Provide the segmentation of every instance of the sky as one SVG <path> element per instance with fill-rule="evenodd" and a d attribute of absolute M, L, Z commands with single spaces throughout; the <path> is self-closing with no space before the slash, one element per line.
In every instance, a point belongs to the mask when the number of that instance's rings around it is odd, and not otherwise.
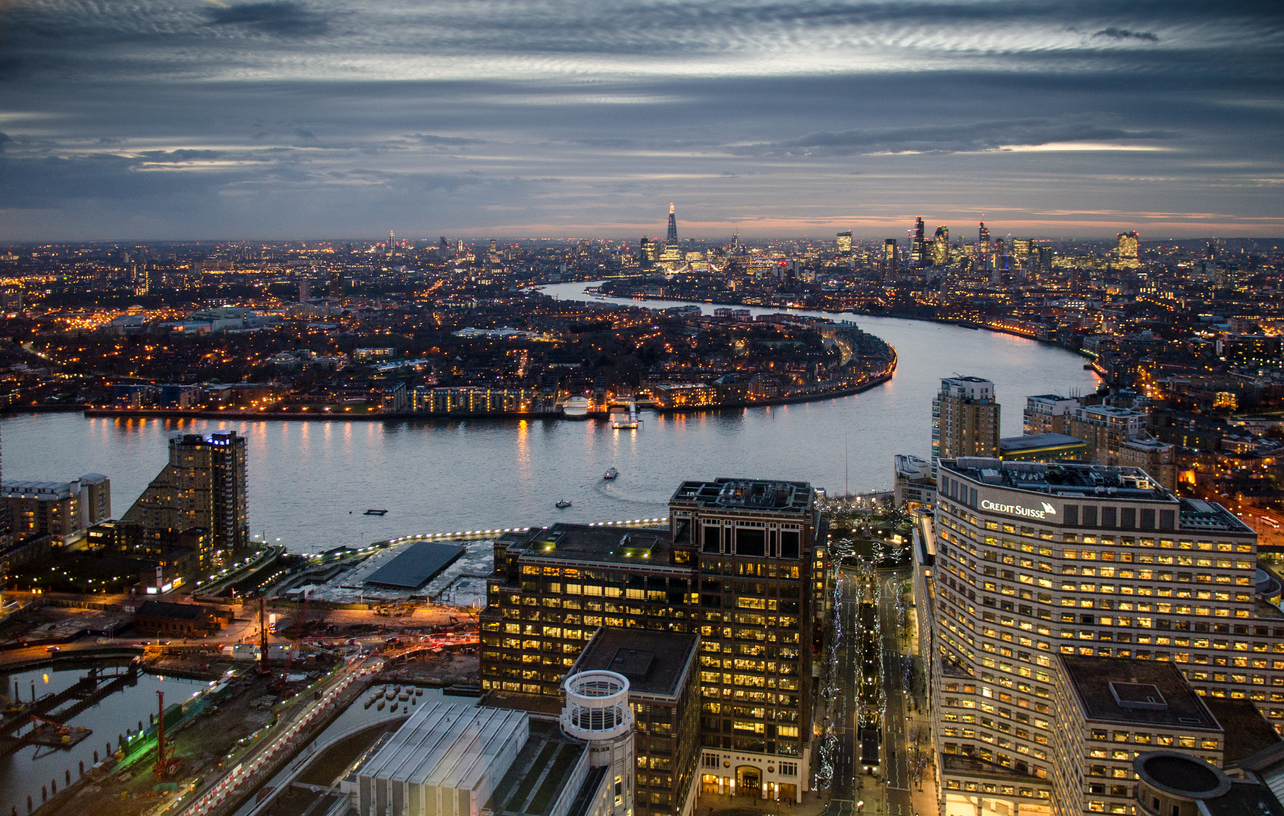
<path fill-rule="evenodd" d="M 680 234 L 695 238 L 825 236 L 846 228 L 863 238 L 902 237 L 916 216 L 971 237 L 983 218 L 1000 237 L 1097 237 L 1135 228 L 1143 237 L 1284 236 L 1284 3 L 1171 0 L 940 0 L 884 2 L 825 0 L 291 0 L 0 0 L 0 241 L 376 238 L 392 230 L 404 238 L 663 237 L 670 201 L 676 204 Z"/>

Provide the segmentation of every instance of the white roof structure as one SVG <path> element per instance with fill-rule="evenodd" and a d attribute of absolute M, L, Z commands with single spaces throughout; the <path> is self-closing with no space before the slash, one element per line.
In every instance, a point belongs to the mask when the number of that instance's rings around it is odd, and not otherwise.
<path fill-rule="evenodd" d="M 524 712 L 441 701 L 418 709 L 384 746 L 358 772 L 359 812 L 384 814 L 390 804 L 394 813 L 435 814 L 442 816 L 476 816 L 526 742 L 530 732 L 528 715 Z"/>

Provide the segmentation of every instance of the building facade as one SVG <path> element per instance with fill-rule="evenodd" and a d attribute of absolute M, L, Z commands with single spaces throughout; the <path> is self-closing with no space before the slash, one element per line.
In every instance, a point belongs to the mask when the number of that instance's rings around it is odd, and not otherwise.
<path fill-rule="evenodd" d="M 555 696 L 565 675 L 600 626 L 699 634 L 700 743 L 702 773 L 728 778 L 727 787 L 754 790 L 757 795 L 802 800 L 810 754 L 812 665 L 825 606 L 827 524 L 820 519 L 815 492 L 808 483 L 720 479 L 710 482 L 684 482 L 671 498 L 668 529 L 618 528 L 562 524 L 506 536 L 495 544 L 495 572 L 488 581 L 488 606 L 482 614 L 481 684 L 486 691 Z"/>
<path fill-rule="evenodd" d="M 1277 730 L 1284 728 L 1284 613 L 1255 597 L 1256 534 L 1216 503 L 1177 498 L 1140 469 L 1059 463 L 1048 464 L 965 458 L 940 462 L 936 517 L 915 532 L 923 538 L 917 578 L 924 659 L 930 663 L 933 736 L 942 759 L 939 788 L 944 813 L 973 815 L 1049 806 L 1058 792 L 1057 733 L 1074 725 L 1069 708 L 1057 702 L 1068 680 L 1061 657 L 1107 657 L 1173 663 L 1198 695 L 1251 701 Z"/>

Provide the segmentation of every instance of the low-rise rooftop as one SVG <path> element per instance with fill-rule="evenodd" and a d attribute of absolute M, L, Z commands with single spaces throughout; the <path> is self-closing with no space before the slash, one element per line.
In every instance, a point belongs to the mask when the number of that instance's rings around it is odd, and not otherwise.
<path fill-rule="evenodd" d="M 593 670 L 609 670 L 625 676 L 629 681 L 631 693 L 676 697 L 680 694 L 684 680 L 694 668 L 699 639 L 697 634 L 604 627 L 599 629 L 581 653 L 570 673 Z"/>
<path fill-rule="evenodd" d="M 1222 731 L 1221 727 L 1200 698 L 1187 683 L 1174 663 L 1099 657 L 1060 656 L 1071 687 L 1079 699 L 1089 721 L 1099 721 L 1215 731 Z"/>
<path fill-rule="evenodd" d="M 809 483 L 771 480 L 719 478 L 711 482 L 684 481 L 672 496 L 671 503 L 688 503 L 712 510 L 734 510 L 801 513 L 806 511 L 814 504 L 815 492 Z"/>

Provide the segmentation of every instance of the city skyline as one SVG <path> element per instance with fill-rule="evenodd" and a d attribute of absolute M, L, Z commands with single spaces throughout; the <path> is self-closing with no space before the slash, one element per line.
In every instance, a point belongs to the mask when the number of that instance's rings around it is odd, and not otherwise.
<path fill-rule="evenodd" d="M 929 224 L 1003 223 L 1006 231 L 1060 237 L 1109 237 L 1122 231 L 1174 238 L 1215 235 L 1264 237 L 1284 234 L 1284 211 L 1277 190 L 1282 158 L 1276 137 L 1282 18 L 1275 5 L 1134 4 L 1124 12 L 1105 4 L 935 4 L 782 6 L 760 3 L 595 6 L 537 3 L 503 8 L 316 2 L 214 3 L 183 7 L 141 2 L 94 8 L 69 2 L 3 5 L 5 55 L 0 74 L 0 240 L 284 239 L 330 235 L 637 235 L 654 234 L 664 203 L 678 201 L 687 235 L 896 235 L 925 210 Z"/>

